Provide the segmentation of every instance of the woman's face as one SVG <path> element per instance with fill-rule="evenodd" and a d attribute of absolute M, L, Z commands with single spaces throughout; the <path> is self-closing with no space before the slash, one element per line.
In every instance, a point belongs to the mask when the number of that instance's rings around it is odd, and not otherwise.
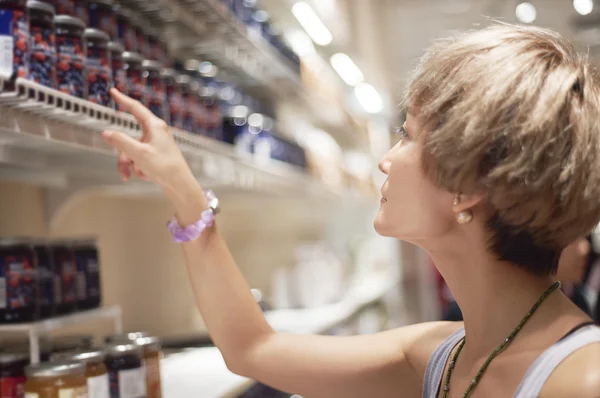
<path fill-rule="evenodd" d="M 422 136 L 418 121 L 413 115 L 409 114 L 406 121 L 400 142 L 389 151 L 379 162 L 379 168 L 388 177 L 382 188 L 382 198 L 380 208 L 374 223 L 376 231 L 381 235 L 417 243 L 425 239 L 438 237 L 444 234 L 456 223 L 452 205 L 454 198 L 453 194 L 435 186 L 425 174 L 422 168 L 423 145 L 422 140 L 418 137 Z"/>

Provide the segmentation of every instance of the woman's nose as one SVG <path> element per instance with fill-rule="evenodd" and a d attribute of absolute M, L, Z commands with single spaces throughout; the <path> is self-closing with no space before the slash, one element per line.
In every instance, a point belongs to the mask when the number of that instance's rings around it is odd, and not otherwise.
<path fill-rule="evenodd" d="M 388 157 L 388 154 L 385 154 L 380 160 L 378 164 L 378 166 L 381 172 L 387 175 L 389 170 L 389 167 L 391 162 Z"/>

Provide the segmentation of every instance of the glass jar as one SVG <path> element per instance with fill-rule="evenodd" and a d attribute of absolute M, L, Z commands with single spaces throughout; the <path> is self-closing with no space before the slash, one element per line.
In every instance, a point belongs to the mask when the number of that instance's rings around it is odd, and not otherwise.
<path fill-rule="evenodd" d="M 157 61 L 164 65 L 166 65 L 168 61 L 167 49 L 166 42 L 161 39 L 159 30 L 154 29 L 147 29 L 147 38 L 149 49 L 149 59 Z"/>
<path fill-rule="evenodd" d="M 88 393 L 87 384 L 85 374 L 85 366 L 82 362 L 68 361 L 63 362 L 53 362 L 37 365 L 33 365 L 26 367 L 27 382 L 25 384 L 26 397 L 45 398 L 86 398 Z"/>
<path fill-rule="evenodd" d="M 148 39 L 146 32 L 149 29 L 140 16 L 133 16 L 132 22 L 134 29 L 136 37 L 137 52 L 141 54 L 144 59 L 151 58 L 151 54 Z"/>
<path fill-rule="evenodd" d="M 142 55 L 138 53 L 125 51 L 123 54 L 123 61 L 126 79 L 125 90 L 130 97 L 139 101 L 143 104 L 146 104 L 146 99 L 142 65 L 144 60 Z"/>
<path fill-rule="evenodd" d="M 127 95 L 126 84 L 126 75 L 125 71 L 123 58 L 124 48 L 119 42 L 113 41 L 108 44 L 108 46 L 111 56 L 112 73 L 113 81 L 113 86 L 121 92 Z M 116 110 L 118 110 L 117 102 L 113 101 Z"/>
<path fill-rule="evenodd" d="M 125 51 L 137 51 L 136 37 L 136 33 L 132 22 L 134 18 L 132 12 L 120 5 L 117 5 L 114 7 L 116 16 L 117 32 L 116 41 L 123 45 Z"/>
<path fill-rule="evenodd" d="M 35 320 L 37 307 L 37 288 L 36 284 L 37 278 L 33 251 L 29 241 L 25 239 L 0 239 L 0 323 L 14 323 L 29 322 Z"/>
<path fill-rule="evenodd" d="M 77 350 L 60 353 L 52 356 L 52 361 L 73 361 L 82 362 L 85 366 L 85 375 L 87 382 L 88 398 L 110 398 L 109 390 L 110 390 L 109 384 L 108 371 L 104 362 L 107 354 L 102 350 L 96 349 L 88 349 L 86 350 Z"/>
<path fill-rule="evenodd" d="M 107 106 L 111 106 L 111 98 L 108 90 L 112 87 L 112 76 L 110 54 L 108 50 L 109 36 L 101 30 L 89 28 L 84 30 L 84 38 L 86 50 L 86 69 L 88 90 L 87 97 L 89 101 L 100 105 Z"/>
<path fill-rule="evenodd" d="M 114 343 L 106 346 L 106 358 L 105 363 L 109 373 L 110 393 L 110 398 L 146 398 L 146 391 L 145 376 L 143 367 L 142 350 L 139 346 L 133 343 Z"/>
<path fill-rule="evenodd" d="M 114 8 L 114 0 L 88 0 L 88 11 L 89 21 L 88 26 L 102 31 L 109 35 L 111 39 L 117 38 L 117 23 Z"/>
<path fill-rule="evenodd" d="M 95 239 L 83 239 L 79 240 L 74 240 L 72 244 L 78 276 L 78 309 L 90 309 L 99 308 L 101 301 L 101 292 L 100 265 L 97 245 Z"/>
<path fill-rule="evenodd" d="M 54 299 L 56 314 L 60 315 L 72 313 L 77 309 L 77 290 L 76 286 L 77 274 L 74 256 L 69 241 L 54 241 L 51 246 L 51 257 L 54 265 L 55 295 Z"/>
<path fill-rule="evenodd" d="M 55 272 L 50 249 L 47 242 L 42 240 L 34 240 L 32 243 L 32 248 L 34 255 L 34 260 L 36 265 L 38 278 L 37 283 L 38 298 L 37 303 L 37 314 L 40 319 L 45 319 L 55 314 Z"/>
<path fill-rule="evenodd" d="M 176 78 L 176 81 L 179 86 L 180 91 L 181 95 L 182 111 L 181 115 L 182 121 L 182 129 L 192 133 L 194 129 L 194 116 L 193 107 L 196 100 L 194 93 L 195 91 L 194 89 L 197 84 L 193 84 L 192 80 L 189 76 L 185 75 L 181 75 Z"/>
<path fill-rule="evenodd" d="M 205 127 L 206 123 L 206 118 L 207 114 L 205 109 L 203 95 L 202 97 L 203 87 L 199 84 L 193 85 L 192 100 L 193 122 L 193 126 L 192 133 L 205 136 L 206 135 L 206 131 Z"/>
<path fill-rule="evenodd" d="M 12 46 L 12 63 L 10 63 L 0 70 L 0 77 L 11 80 L 5 83 L 4 90 L 14 90 L 14 80 L 18 77 L 26 79 L 29 75 L 30 41 L 28 16 L 25 10 L 26 0 L 16 0 L 0 2 L 0 34 L 10 36 L 12 36 L 13 41 Z"/>
<path fill-rule="evenodd" d="M 201 98 L 203 102 L 205 115 L 204 122 L 204 134 L 208 137 L 219 140 L 223 140 L 223 119 L 218 102 L 216 99 L 217 94 L 215 89 L 211 87 L 206 87 L 201 92 Z"/>
<path fill-rule="evenodd" d="M 78 98 L 83 98 L 86 91 L 84 75 L 85 56 L 83 38 L 83 33 L 85 29 L 85 24 L 77 18 L 66 15 L 59 15 L 54 18 L 56 40 L 57 60 L 57 89 L 64 93 L 72 95 Z"/>
<path fill-rule="evenodd" d="M 145 87 L 146 97 L 146 101 L 145 105 L 158 117 L 169 123 L 166 107 L 167 103 L 166 94 L 166 88 L 164 79 L 161 73 L 161 65 L 158 61 L 150 60 L 145 60 L 142 62 L 143 78 L 143 82 Z"/>
<path fill-rule="evenodd" d="M 182 101 L 180 87 L 177 81 L 178 75 L 176 71 L 172 69 L 164 69 L 160 72 L 165 82 L 166 91 L 168 107 L 169 119 L 171 126 L 181 129 L 183 128 L 181 111 L 182 113 Z"/>
<path fill-rule="evenodd" d="M 0 353 L 0 397 L 5 398 L 23 398 L 24 396 L 26 378 L 25 373 L 25 368 L 29 362 L 29 358 L 26 354 L 14 353 Z"/>
<path fill-rule="evenodd" d="M 48 87 L 56 88 L 56 47 L 54 31 L 54 21 L 55 11 L 53 6 L 40 1 L 30 0 L 26 2 L 29 15 L 30 48 L 29 79 L 35 82 Z"/>
<path fill-rule="evenodd" d="M 143 337 L 135 340 L 135 343 L 143 349 L 143 361 L 145 372 L 146 387 L 147 393 L 147 398 L 161 398 L 162 394 L 160 371 L 160 362 L 162 358 L 161 343 L 159 338 L 155 337 Z"/>

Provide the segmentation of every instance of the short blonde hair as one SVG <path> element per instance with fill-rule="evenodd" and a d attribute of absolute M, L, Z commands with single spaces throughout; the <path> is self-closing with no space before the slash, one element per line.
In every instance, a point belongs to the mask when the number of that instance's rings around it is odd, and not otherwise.
<path fill-rule="evenodd" d="M 485 192 L 494 215 L 488 223 L 493 234 L 491 245 L 501 259 L 518 263 L 537 273 L 545 274 L 555 272 L 559 251 L 576 238 L 589 232 L 600 221 L 600 90 L 597 72 L 584 57 L 580 56 L 569 42 L 553 31 L 535 27 L 498 24 L 487 28 L 438 41 L 428 49 L 408 86 L 406 104 L 415 112 L 424 132 L 423 140 L 427 161 L 424 166 L 430 178 L 440 186 L 452 192 Z M 529 250 L 537 251 L 542 257 L 527 262 L 509 251 Z M 550 259 L 551 265 L 537 264 Z"/>

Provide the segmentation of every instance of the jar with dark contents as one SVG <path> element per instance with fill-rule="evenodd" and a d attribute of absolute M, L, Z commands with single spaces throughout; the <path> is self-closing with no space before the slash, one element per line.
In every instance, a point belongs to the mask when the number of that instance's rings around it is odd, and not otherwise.
<path fill-rule="evenodd" d="M 123 45 L 125 51 L 137 51 L 136 36 L 136 32 L 133 23 L 134 16 L 130 10 L 120 5 L 114 6 L 116 17 L 117 35 L 115 40 Z"/>
<path fill-rule="evenodd" d="M 202 90 L 201 95 L 204 104 L 205 116 L 205 123 L 204 127 L 205 131 L 205 135 L 211 138 L 219 140 L 223 140 L 223 118 L 216 96 L 217 94 L 215 89 L 211 87 L 207 87 Z"/>
<path fill-rule="evenodd" d="M 181 129 L 183 128 L 181 111 L 182 113 L 182 101 L 180 87 L 177 81 L 178 75 L 176 71 L 172 69 L 162 69 L 161 74 L 165 83 L 168 107 L 169 119 L 171 126 Z"/>
<path fill-rule="evenodd" d="M 123 59 L 124 47 L 118 42 L 113 41 L 108 44 L 108 46 L 111 56 L 112 74 L 113 82 L 113 86 L 121 92 L 127 94 L 126 87 L 126 76 Z M 116 110 L 118 110 L 118 105 L 113 101 Z"/>
<path fill-rule="evenodd" d="M 132 21 L 136 37 L 137 52 L 141 54 L 144 59 L 148 59 L 152 58 L 148 38 L 146 32 L 149 29 L 140 16 L 134 16 Z"/>
<path fill-rule="evenodd" d="M 157 337 L 143 337 L 135 340 L 135 343 L 143 349 L 143 361 L 145 372 L 147 398 L 161 398 L 162 394 L 160 371 L 160 362 L 162 358 L 161 343 L 160 339 Z"/>
<path fill-rule="evenodd" d="M 80 98 L 84 97 L 86 90 L 86 82 L 84 74 L 85 56 L 83 38 L 83 33 L 85 29 L 85 24 L 77 18 L 66 15 L 57 15 L 54 20 L 55 24 L 55 28 L 57 56 L 57 89 L 62 92 Z"/>
<path fill-rule="evenodd" d="M 117 23 L 114 8 L 114 0 L 88 0 L 88 10 L 89 20 L 88 27 L 98 29 L 106 33 L 113 39 L 117 37 Z"/>
<path fill-rule="evenodd" d="M 206 121 L 206 110 L 204 106 L 204 100 L 202 95 L 203 87 L 199 84 L 194 84 L 192 87 L 191 103 L 191 107 L 193 114 L 193 126 L 191 132 L 195 134 L 202 135 L 206 135 L 206 131 L 205 127 Z"/>
<path fill-rule="evenodd" d="M 104 363 L 106 355 L 103 350 L 95 349 L 87 349 L 85 350 L 75 350 L 61 353 L 52 356 L 52 361 L 76 361 L 85 364 L 85 375 L 87 382 L 88 395 L 87 398 L 110 398 L 108 371 Z"/>
<path fill-rule="evenodd" d="M 66 241 L 54 241 L 51 246 L 51 250 L 52 260 L 54 264 L 54 276 L 55 284 L 54 289 L 55 295 L 54 299 L 56 311 L 56 314 L 62 315 L 71 313 L 75 311 L 77 307 L 77 271 L 74 257 L 70 242 Z"/>
<path fill-rule="evenodd" d="M 99 308 L 101 301 L 101 295 L 100 264 L 97 245 L 94 239 L 73 240 L 73 248 L 78 276 L 78 308 L 83 309 L 88 309 Z"/>
<path fill-rule="evenodd" d="M 38 298 L 36 311 L 40 319 L 45 319 L 55 314 L 55 294 L 54 267 L 49 247 L 47 241 L 37 240 L 32 241 L 32 248 L 38 276 L 37 283 Z"/>
<path fill-rule="evenodd" d="M 29 14 L 30 48 L 29 79 L 42 85 L 52 88 L 56 88 L 56 51 L 54 19 L 55 13 L 54 7 L 46 3 L 39 1 L 30 0 L 26 3 Z"/>
<path fill-rule="evenodd" d="M 194 115 L 193 108 L 194 104 L 197 99 L 194 94 L 195 90 L 192 80 L 189 76 L 185 75 L 181 75 L 176 78 L 176 81 L 179 86 L 182 104 L 182 110 L 181 114 L 182 122 L 182 129 L 192 133 L 194 129 Z"/>
<path fill-rule="evenodd" d="M 53 362 L 27 366 L 25 370 L 27 378 L 25 385 L 25 395 L 40 398 L 59 398 L 63 397 L 76 398 L 84 398 L 88 397 L 87 381 L 85 375 L 85 365 L 81 362 L 69 361 Z"/>
<path fill-rule="evenodd" d="M 107 106 L 111 106 L 111 98 L 108 90 L 112 87 L 112 75 L 110 53 L 108 49 L 109 35 L 97 29 L 89 28 L 84 31 L 84 38 L 86 49 L 86 69 L 88 90 L 87 97 L 89 101 L 100 105 Z"/>
<path fill-rule="evenodd" d="M 0 396 L 3 398 L 23 398 L 25 391 L 25 381 L 26 383 L 25 368 L 29 362 L 29 356 L 23 353 L 0 353 Z"/>
<path fill-rule="evenodd" d="M 35 267 L 34 254 L 29 241 L 25 239 L 0 239 L 0 323 L 19 323 L 32 321 L 36 319 L 37 305 L 37 271 Z"/>
<path fill-rule="evenodd" d="M 3 44 L 3 51 L 12 52 L 7 58 L 11 61 L 0 65 L 0 77 L 10 80 L 4 84 L 4 90 L 14 90 L 14 80 L 18 77 L 23 78 L 27 78 L 29 74 L 30 41 L 28 15 L 25 10 L 26 0 L 17 0 L 0 2 L 0 33 L 1 37 L 13 38 L 7 49 Z"/>
<path fill-rule="evenodd" d="M 147 38 L 149 49 L 149 59 L 157 61 L 164 65 L 166 65 L 168 61 L 167 49 L 166 42 L 160 38 L 160 32 L 155 29 L 147 29 Z"/>
<path fill-rule="evenodd" d="M 142 63 L 143 63 L 144 59 L 142 55 L 138 53 L 125 51 L 123 54 L 123 61 L 126 79 L 125 90 L 130 97 L 139 101 L 143 104 L 146 104 L 146 92 L 144 83 Z"/>
<path fill-rule="evenodd" d="M 105 363 L 109 373 L 110 393 L 110 398 L 146 398 L 146 390 L 145 375 L 143 365 L 143 355 L 142 348 L 134 343 L 120 343 L 116 343 L 110 344 L 105 347 L 106 357 Z"/>
<path fill-rule="evenodd" d="M 145 60 L 142 62 L 143 78 L 146 94 L 146 106 L 158 117 L 169 123 L 167 109 L 166 88 L 164 79 L 161 73 L 161 65 L 159 62 L 152 60 Z"/>

